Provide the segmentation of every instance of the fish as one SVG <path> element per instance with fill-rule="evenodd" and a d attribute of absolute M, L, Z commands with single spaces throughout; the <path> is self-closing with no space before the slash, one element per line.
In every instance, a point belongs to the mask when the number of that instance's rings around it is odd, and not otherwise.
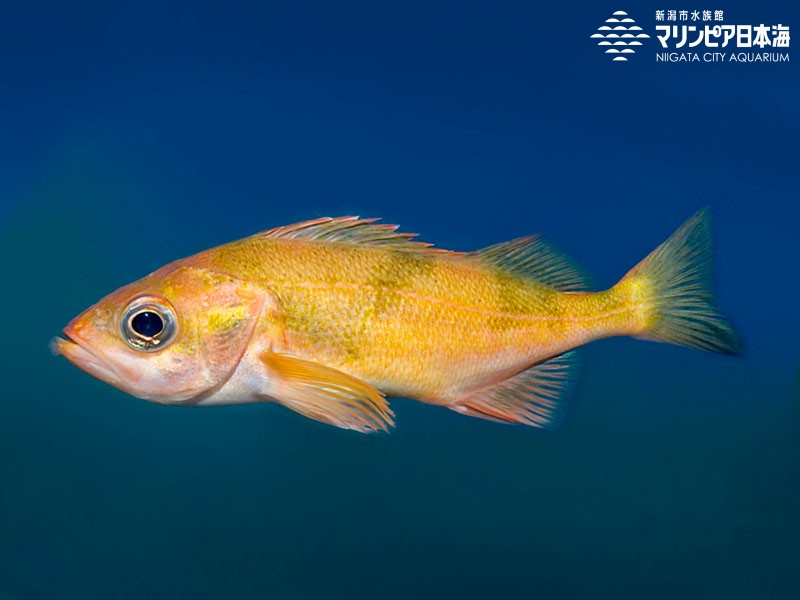
<path fill-rule="evenodd" d="M 200 406 L 274 402 L 316 421 L 364 433 L 390 430 L 395 418 L 387 398 L 406 398 L 485 420 L 549 428 L 562 421 L 573 391 L 579 363 L 576 348 L 606 337 L 627 336 L 726 354 L 737 354 L 741 343 L 737 332 L 715 304 L 713 289 L 713 246 L 709 209 L 700 210 L 609 289 L 593 291 L 585 273 L 568 257 L 536 234 L 468 252 L 441 250 L 392 225 L 355 217 L 321 218 L 271 229 L 173 262 L 108 295 L 73 319 L 51 343 L 54 352 L 91 375 L 138 398 L 162 404 Z"/>

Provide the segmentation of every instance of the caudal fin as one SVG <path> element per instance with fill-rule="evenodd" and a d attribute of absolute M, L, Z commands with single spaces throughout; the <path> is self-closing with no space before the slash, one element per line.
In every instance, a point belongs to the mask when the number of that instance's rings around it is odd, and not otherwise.
<path fill-rule="evenodd" d="M 688 220 L 674 233 L 627 274 L 618 285 L 626 284 L 637 289 L 637 300 L 646 306 L 643 331 L 638 337 L 709 351 L 730 354 L 738 352 L 741 341 L 730 323 L 716 308 L 712 291 L 713 275 L 712 236 L 708 209 L 702 209 Z"/>

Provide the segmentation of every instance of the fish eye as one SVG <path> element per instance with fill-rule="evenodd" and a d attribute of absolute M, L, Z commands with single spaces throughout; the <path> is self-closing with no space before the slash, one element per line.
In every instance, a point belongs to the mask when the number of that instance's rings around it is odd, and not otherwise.
<path fill-rule="evenodd" d="M 146 351 L 155 351 L 163 348 L 173 340 L 177 330 L 175 312 L 165 300 L 149 296 L 135 298 L 130 302 L 123 314 L 121 321 L 121 335 L 128 345 L 137 350 Z"/>
<path fill-rule="evenodd" d="M 155 337 L 164 329 L 164 321 L 158 312 L 143 311 L 135 314 L 130 321 L 131 328 L 135 333 L 144 337 Z"/>

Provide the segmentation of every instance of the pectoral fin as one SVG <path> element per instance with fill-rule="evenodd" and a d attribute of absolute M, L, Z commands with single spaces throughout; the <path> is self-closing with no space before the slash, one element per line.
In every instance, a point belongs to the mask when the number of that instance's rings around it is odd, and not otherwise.
<path fill-rule="evenodd" d="M 393 425 L 393 414 L 381 392 L 365 382 L 341 371 L 310 361 L 279 353 L 263 352 L 260 357 L 270 372 L 271 394 L 281 404 L 306 417 L 341 428 L 355 430 L 365 433 L 381 430 L 386 431 Z"/>

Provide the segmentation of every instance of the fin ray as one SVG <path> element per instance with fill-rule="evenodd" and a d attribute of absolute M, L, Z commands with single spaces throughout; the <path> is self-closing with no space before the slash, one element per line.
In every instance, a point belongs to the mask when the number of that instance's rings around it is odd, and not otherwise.
<path fill-rule="evenodd" d="M 543 428 L 550 428 L 555 426 L 562 420 L 576 377 L 579 364 L 577 352 L 570 351 L 539 363 L 491 388 L 471 392 L 453 403 L 449 408 L 466 415 L 497 422 L 518 423 Z"/>
<path fill-rule="evenodd" d="M 418 234 L 398 232 L 398 225 L 377 223 L 377 218 L 362 219 L 356 216 L 345 216 L 335 218 L 325 217 L 279 227 L 255 235 L 277 239 L 294 239 L 374 245 L 408 250 L 427 250 L 433 252 L 447 252 L 444 250 L 431 248 L 432 244 L 413 240 Z"/>
<path fill-rule="evenodd" d="M 624 276 L 619 285 L 640 283 L 652 314 L 645 331 L 639 336 L 649 340 L 659 341 L 702 350 L 730 354 L 737 353 L 741 343 L 738 335 L 728 320 L 716 308 L 713 291 L 713 245 L 709 209 L 702 209 L 688 220 L 663 243 Z"/>
<path fill-rule="evenodd" d="M 387 431 L 393 424 L 393 413 L 381 392 L 364 381 L 343 372 L 318 363 L 283 354 L 266 351 L 261 354 L 262 361 L 270 371 L 270 376 L 275 386 L 274 398 L 288 408 L 308 418 L 339 427 L 367 433 L 380 430 Z"/>
<path fill-rule="evenodd" d="M 534 280 L 544 285 L 563 292 L 574 292 L 587 291 L 591 288 L 589 278 L 572 259 L 549 244 L 540 236 L 534 235 L 496 244 L 471 253 L 500 269 L 518 276 Z"/>

